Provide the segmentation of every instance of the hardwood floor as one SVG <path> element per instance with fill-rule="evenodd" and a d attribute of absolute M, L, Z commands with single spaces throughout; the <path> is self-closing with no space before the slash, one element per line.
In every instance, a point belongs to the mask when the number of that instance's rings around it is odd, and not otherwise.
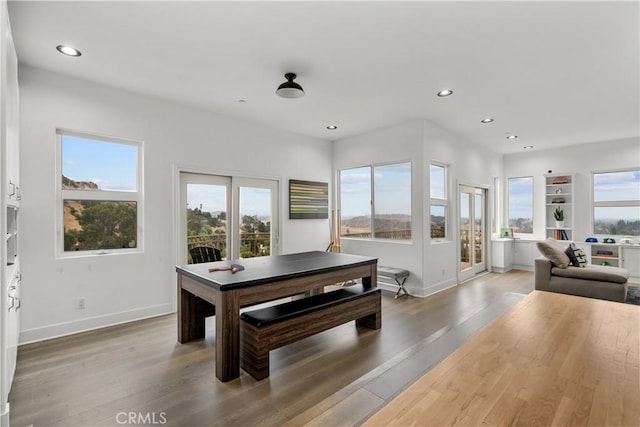
<path fill-rule="evenodd" d="M 365 423 L 365 427 L 426 425 L 445 426 L 509 425 L 517 426 L 640 426 L 640 307 L 634 305 L 549 292 L 533 291 L 510 311 L 476 335 L 399 395 Z"/>
<path fill-rule="evenodd" d="M 391 292 L 383 292 L 383 327 L 378 331 L 355 327 L 352 322 L 271 352 L 271 375 L 258 383 L 243 371 L 239 379 L 226 383 L 218 382 L 214 375 L 214 318 L 207 319 L 207 334 L 204 340 L 182 345 L 176 342 L 176 317 L 172 315 L 155 318 L 20 347 L 14 384 L 10 396 L 12 426 L 98 426 L 132 424 L 160 424 L 179 426 L 359 425 L 479 331 L 508 310 L 533 289 L 533 273 L 521 271 L 514 271 L 504 274 L 489 274 L 425 299 L 408 297 L 395 300 Z"/>

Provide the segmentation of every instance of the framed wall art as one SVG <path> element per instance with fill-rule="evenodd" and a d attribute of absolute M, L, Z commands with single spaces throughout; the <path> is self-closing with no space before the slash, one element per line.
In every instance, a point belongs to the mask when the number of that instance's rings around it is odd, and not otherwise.
<path fill-rule="evenodd" d="M 289 209 L 289 219 L 328 219 L 328 183 L 320 182 L 296 180 L 289 180 L 289 194 L 290 198 Z"/>

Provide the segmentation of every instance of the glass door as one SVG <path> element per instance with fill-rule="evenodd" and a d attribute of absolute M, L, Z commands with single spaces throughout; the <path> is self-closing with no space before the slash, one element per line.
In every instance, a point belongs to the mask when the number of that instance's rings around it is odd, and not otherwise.
<path fill-rule="evenodd" d="M 230 227 L 227 214 L 231 211 L 230 207 L 231 181 L 229 177 L 201 174 L 181 173 L 181 206 L 185 207 L 181 211 L 181 236 L 183 240 L 181 246 L 183 250 L 180 259 L 184 259 L 188 263 L 192 262 L 189 252 L 191 248 L 203 246 L 219 249 L 223 259 L 229 258 L 230 238 L 228 231 Z"/>
<path fill-rule="evenodd" d="M 233 253 L 235 258 L 244 258 L 266 256 L 278 253 L 279 236 L 278 229 L 278 212 L 277 181 L 257 179 L 233 178 L 234 206 L 233 212 L 237 212 L 237 219 L 235 223 L 233 248 L 237 248 L 237 253 Z"/>
<path fill-rule="evenodd" d="M 486 271 L 486 234 L 485 230 L 486 226 L 486 189 L 460 185 L 459 187 L 460 203 L 459 230 L 460 234 L 459 239 L 460 254 L 459 263 L 460 268 L 459 283 L 471 278 L 478 273 Z"/>
<path fill-rule="evenodd" d="M 188 173 L 182 172 L 180 176 L 180 249 L 179 258 L 180 262 L 192 263 L 189 249 L 201 246 L 211 247 L 220 250 L 223 259 L 235 259 L 270 255 L 279 253 L 278 181 Z"/>

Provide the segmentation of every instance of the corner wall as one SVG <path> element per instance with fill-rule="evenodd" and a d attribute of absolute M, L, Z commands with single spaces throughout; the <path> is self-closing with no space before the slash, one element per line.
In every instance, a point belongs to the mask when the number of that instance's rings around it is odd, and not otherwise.
<path fill-rule="evenodd" d="M 328 220 L 288 221 L 288 182 L 289 178 L 330 182 L 332 174 L 332 148 L 330 142 L 250 124 L 198 110 L 23 66 L 20 70 L 22 151 L 21 167 L 23 187 L 20 249 L 23 256 L 23 305 L 21 343 L 29 342 L 171 312 L 175 309 L 175 219 L 174 167 L 186 167 L 209 172 L 280 180 L 281 246 L 283 253 L 325 249 L 330 239 Z M 55 179 L 55 162 L 56 132 L 57 127 L 144 141 L 144 253 L 65 259 L 55 259 Z M 86 298 L 86 310 L 77 310 L 75 301 L 81 297 Z"/>
<path fill-rule="evenodd" d="M 411 274 L 405 286 L 413 296 L 426 296 L 458 284 L 458 243 L 455 237 L 459 235 L 457 220 L 457 189 L 458 183 L 488 187 L 490 201 L 493 176 L 502 176 L 502 155 L 496 153 L 465 140 L 427 121 L 418 120 L 335 141 L 334 146 L 335 191 L 336 197 L 339 189 L 338 170 L 368 165 L 412 161 L 412 240 L 408 242 L 356 239 L 341 239 L 342 252 L 378 257 L 380 264 L 409 270 Z M 449 192 L 450 196 L 448 240 L 444 242 L 432 243 L 429 237 L 430 218 L 429 211 L 429 166 L 431 161 L 437 161 L 449 165 Z M 487 251 L 487 259 L 492 259 Z"/>

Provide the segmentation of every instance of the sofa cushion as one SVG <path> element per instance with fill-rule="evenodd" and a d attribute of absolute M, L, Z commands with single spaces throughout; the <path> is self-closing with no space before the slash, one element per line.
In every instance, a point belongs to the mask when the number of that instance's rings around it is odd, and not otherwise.
<path fill-rule="evenodd" d="M 591 265 L 583 268 L 570 266 L 565 268 L 552 267 L 551 272 L 552 275 L 566 278 L 571 278 L 596 281 L 610 282 L 622 284 L 626 283 L 629 276 L 629 271 L 625 268 L 598 266 Z"/>
<path fill-rule="evenodd" d="M 565 253 L 569 257 L 570 261 L 570 265 L 577 267 L 586 267 L 587 263 L 587 258 L 585 252 L 581 249 L 576 247 L 574 243 L 570 243 L 570 245 L 566 248 Z"/>
<path fill-rule="evenodd" d="M 541 254 L 543 255 L 556 266 L 562 268 L 566 268 L 570 265 L 570 260 L 565 252 L 565 247 L 552 239 L 546 239 L 548 240 L 536 242 L 536 245 Z"/>

